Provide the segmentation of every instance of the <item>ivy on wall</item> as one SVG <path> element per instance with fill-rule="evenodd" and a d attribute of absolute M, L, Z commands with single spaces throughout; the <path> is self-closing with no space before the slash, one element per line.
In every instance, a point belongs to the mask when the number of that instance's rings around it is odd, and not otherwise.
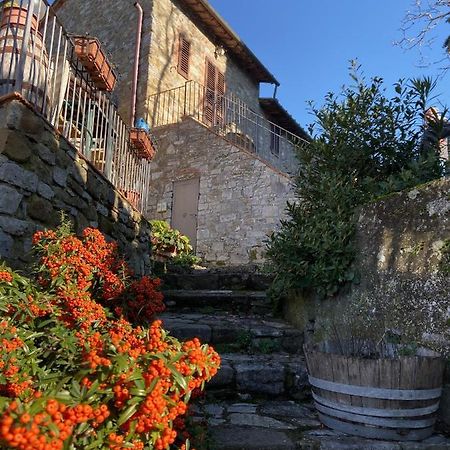
<path fill-rule="evenodd" d="M 305 289 L 312 290 L 321 296 L 332 296 L 344 285 L 357 277 L 352 268 L 355 252 L 353 240 L 358 207 L 379 197 L 397 191 L 440 177 L 444 172 L 444 164 L 439 158 L 439 137 L 443 130 L 445 111 L 426 122 L 424 115 L 436 83 L 429 78 L 398 81 L 394 86 L 395 95 L 388 97 L 382 78 L 374 78 L 367 82 L 357 66 L 351 70 L 352 85 L 343 89 L 340 95 L 328 93 L 322 108 L 311 107 L 316 120 L 309 130 L 313 137 L 309 145 L 301 145 L 296 149 L 300 167 L 295 180 L 297 202 L 287 205 L 288 219 L 283 221 L 280 230 L 272 235 L 268 243 L 269 266 L 275 277 L 271 290 L 273 298 L 278 299 L 291 289 Z"/>

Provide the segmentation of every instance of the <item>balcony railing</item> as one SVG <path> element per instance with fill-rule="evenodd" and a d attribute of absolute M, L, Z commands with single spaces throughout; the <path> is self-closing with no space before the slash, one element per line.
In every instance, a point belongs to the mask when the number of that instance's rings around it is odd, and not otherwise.
<path fill-rule="evenodd" d="M 146 119 L 153 129 L 177 123 L 184 117 L 194 118 L 235 146 L 254 153 L 288 172 L 292 170 L 296 164 L 293 147 L 308 143 L 304 139 L 292 133 L 253 111 L 248 105 L 232 93 L 221 95 L 193 81 L 188 81 L 185 85 L 149 96 L 147 107 L 148 115 Z"/>
<path fill-rule="evenodd" d="M 148 190 L 150 163 L 136 154 L 129 141 L 129 129 L 122 120 L 107 94 L 98 90 L 94 81 L 76 56 L 74 44 L 45 0 L 11 0 L 2 2 L 0 14 L 0 95 L 18 92 L 90 161 L 141 212 L 145 212 L 148 199 Z"/>

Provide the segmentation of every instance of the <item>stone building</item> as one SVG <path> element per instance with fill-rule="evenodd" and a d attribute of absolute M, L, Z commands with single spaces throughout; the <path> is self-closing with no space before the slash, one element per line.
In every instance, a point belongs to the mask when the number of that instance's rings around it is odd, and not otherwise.
<path fill-rule="evenodd" d="M 109 53 L 119 75 L 118 85 L 113 95 L 122 117 L 128 117 L 132 127 L 136 118 L 149 125 L 159 147 L 150 172 L 150 196 L 146 213 L 148 217 L 166 220 L 190 237 L 198 254 L 207 262 L 222 265 L 258 262 L 263 259 L 265 237 L 275 229 L 284 213 L 286 202 L 293 197 L 290 175 L 296 170 L 295 145 L 307 141 L 307 135 L 275 98 L 259 98 L 260 83 L 271 83 L 275 89 L 279 84 L 276 79 L 205 0 L 141 0 L 135 4 L 130 0 L 111 0 L 93 3 L 87 0 L 56 0 L 53 9 L 70 34 L 89 34 L 98 38 Z M 138 74 L 137 86 L 132 83 Z"/>

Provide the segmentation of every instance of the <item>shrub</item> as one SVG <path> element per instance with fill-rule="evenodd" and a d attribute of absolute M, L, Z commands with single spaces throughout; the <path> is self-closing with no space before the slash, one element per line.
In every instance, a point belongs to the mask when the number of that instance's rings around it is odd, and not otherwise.
<path fill-rule="evenodd" d="M 321 109 L 312 108 L 316 118 L 315 125 L 310 130 L 314 137 L 310 143 L 298 147 L 299 170 L 295 180 L 297 201 L 287 206 L 288 219 L 282 222 L 280 230 L 272 236 L 268 244 L 268 256 L 275 279 L 272 289 L 273 296 L 278 298 L 289 289 L 309 289 L 323 296 L 332 296 L 347 282 L 354 281 L 357 275 L 352 268 L 355 253 L 353 242 L 358 207 L 380 196 L 440 177 L 444 171 L 444 164 L 439 158 L 438 138 L 424 145 L 424 122 L 426 105 L 435 84 L 429 79 L 400 81 L 395 85 L 395 96 L 387 98 L 382 78 L 375 78 L 369 83 L 356 71 L 352 75 L 355 86 L 344 88 L 341 98 L 331 93 L 326 96 L 324 105 Z M 438 137 L 442 129 L 443 120 L 435 120 L 429 125 L 434 127 L 433 135 Z"/>
<path fill-rule="evenodd" d="M 182 423 L 190 396 L 217 372 L 221 360 L 214 350 L 196 339 L 182 343 L 167 334 L 161 327 L 161 321 L 154 321 L 149 328 L 135 327 L 124 318 L 146 322 L 152 313 L 161 309 L 162 295 L 156 291 L 157 281 L 147 278 L 133 282 L 124 262 L 118 258 L 115 245 L 106 243 L 98 230 L 86 229 L 81 240 L 74 236 L 66 223 L 56 230 L 37 233 L 33 240 L 41 256 L 37 282 L 23 277 L 4 266 L 0 266 L 0 309 L 2 313 L 0 330 L 0 447 L 28 450 L 67 449 L 165 449 L 173 444 L 185 449 L 185 444 L 177 436 L 175 425 Z"/>
<path fill-rule="evenodd" d="M 158 257 L 182 256 L 189 255 L 193 249 L 189 242 L 189 238 L 186 236 L 181 234 L 179 230 L 171 228 L 167 222 L 160 220 L 151 220 L 152 230 L 152 242 L 154 254 Z"/>

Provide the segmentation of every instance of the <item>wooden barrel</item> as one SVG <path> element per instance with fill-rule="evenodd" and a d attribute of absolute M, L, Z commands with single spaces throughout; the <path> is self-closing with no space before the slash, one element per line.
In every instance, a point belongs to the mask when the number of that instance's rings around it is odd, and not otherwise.
<path fill-rule="evenodd" d="M 41 36 L 37 29 L 37 18 L 33 16 L 31 31 L 27 48 L 23 49 L 23 42 L 27 11 L 25 8 L 13 7 L 4 8 L 0 28 L 0 95 L 4 95 L 15 91 L 16 75 L 19 68 L 22 51 L 26 52 L 23 74 L 23 80 L 21 94 L 41 111 L 44 112 L 48 104 L 48 91 L 47 86 L 49 74 L 48 70 L 49 66 L 48 56 Z"/>
<path fill-rule="evenodd" d="M 436 353 L 431 356 L 418 356 L 376 359 L 345 356 L 339 353 L 333 344 L 327 343 L 317 346 L 304 346 L 314 402 L 321 421 L 327 427 L 349 434 L 367 438 L 400 441 L 416 441 L 424 439 L 432 435 L 441 394 L 444 366 L 443 360 Z"/>

